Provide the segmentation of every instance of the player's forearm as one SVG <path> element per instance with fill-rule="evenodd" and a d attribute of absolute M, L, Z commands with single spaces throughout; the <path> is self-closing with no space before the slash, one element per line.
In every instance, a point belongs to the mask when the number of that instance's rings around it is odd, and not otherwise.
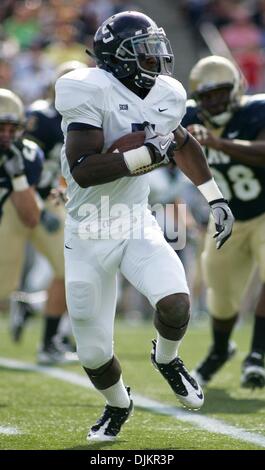
<path fill-rule="evenodd" d="M 29 188 L 21 191 L 13 191 L 10 196 L 13 204 L 20 219 L 24 225 L 30 228 L 34 228 L 39 222 L 40 216 L 40 211 L 37 202 L 34 189 L 30 187 Z"/>
<path fill-rule="evenodd" d="M 263 167 L 265 166 L 265 141 L 255 141 L 239 140 L 237 139 L 233 140 L 223 139 L 219 139 L 218 150 L 222 151 L 230 156 L 232 159 L 244 164 L 256 166 Z"/>
<path fill-rule="evenodd" d="M 187 143 L 181 150 L 175 153 L 175 160 L 180 170 L 197 186 L 204 183 L 212 178 L 212 174 L 211 173 L 205 156 L 203 152 L 202 148 L 194 138 L 190 135 L 189 141 Z"/>
<path fill-rule="evenodd" d="M 78 165 L 74 167 L 72 171 L 72 175 L 75 180 L 80 187 L 85 188 L 92 186 L 103 184 L 114 181 L 118 179 L 126 176 L 130 176 L 130 173 L 126 164 L 123 157 L 123 154 L 120 153 L 116 154 L 111 153 L 107 154 L 90 155 L 86 158 Z"/>

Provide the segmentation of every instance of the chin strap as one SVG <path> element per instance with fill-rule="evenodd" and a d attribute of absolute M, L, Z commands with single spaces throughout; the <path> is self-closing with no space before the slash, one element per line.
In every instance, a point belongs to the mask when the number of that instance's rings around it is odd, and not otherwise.
<path fill-rule="evenodd" d="M 88 49 L 85 50 L 85 51 L 91 58 L 97 62 L 97 58 L 95 54 L 91 51 Z"/>
<path fill-rule="evenodd" d="M 134 78 L 134 82 L 136 86 L 140 88 L 151 89 L 153 86 L 155 82 L 156 78 L 156 76 L 151 76 L 146 73 L 141 72 L 140 74 L 136 74 Z"/>

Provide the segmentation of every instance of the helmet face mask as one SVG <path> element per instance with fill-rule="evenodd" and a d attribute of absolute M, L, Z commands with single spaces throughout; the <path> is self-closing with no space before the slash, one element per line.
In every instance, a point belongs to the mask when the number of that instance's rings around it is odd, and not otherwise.
<path fill-rule="evenodd" d="M 197 103 L 203 117 L 207 120 L 219 127 L 225 124 L 232 117 L 231 102 L 231 93 L 232 85 L 224 85 L 221 87 L 217 87 L 210 90 L 195 94 Z"/>
<path fill-rule="evenodd" d="M 236 66 L 226 58 L 217 56 L 211 56 L 200 60 L 192 69 L 190 75 L 190 87 L 191 95 L 197 103 L 202 119 L 208 122 L 214 127 L 220 127 L 225 125 L 231 119 L 233 112 L 237 109 L 242 94 L 244 90 L 243 85 L 243 78 Z"/>
<path fill-rule="evenodd" d="M 120 45 L 116 52 L 115 57 L 122 61 L 132 61 L 136 62 L 138 68 L 142 71 L 150 74 L 156 76 L 159 74 L 163 74 L 172 75 L 173 71 L 173 55 L 169 41 L 163 32 L 151 34 L 145 34 L 125 39 Z M 149 68 L 145 68 L 142 61 L 149 58 L 155 58 L 157 63 L 156 71 Z M 163 31 L 161 27 L 159 31 Z"/>
<path fill-rule="evenodd" d="M 22 129 L 17 124 L 10 122 L 1 122 L 0 120 L 0 152 L 2 152 L 8 150 L 14 141 L 16 141 L 20 136 L 22 132 Z"/>
<path fill-rule="evenodd" d="M 94 39 L 94 50 L 98 66 L 110 72 L 117 78 L 121 80 L 129 78 L 133 79 L 137 86 L 145 88 L 150 88 L 154 85 L 156 77 L 160 74 L 172 75 L 174 64 L 174 56 L 169 42 L 163 29 L 158 27 L 151 19 L 142 13 L 134 12 L 124 12 L 107 19 L 98 30 Z"/>

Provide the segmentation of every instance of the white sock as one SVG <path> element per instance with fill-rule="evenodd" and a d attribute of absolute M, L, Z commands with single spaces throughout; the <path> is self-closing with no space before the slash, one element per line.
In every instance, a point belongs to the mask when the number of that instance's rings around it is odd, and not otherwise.
<path fill-rule="evenodd" d="M 169 363 L 174 359 L 175 359 L 178 354 L 178 349 L 181 342 L 181 340 L 175 341 L 170 340 L 163 338 L 158 332 L 157 335 L 156 354 L 155 356 L 156 362 L 161 363 L 167 364 Z"/>
<path fill-rule="evenodd" d="M 124 408 L 128 408 L 130 404 L 130 399 L 121 377 L 117 383 L 108 388 L 103 390 L 99 390 L 100 393 L 106 398 L 107 402 L 110 406 Z"/>

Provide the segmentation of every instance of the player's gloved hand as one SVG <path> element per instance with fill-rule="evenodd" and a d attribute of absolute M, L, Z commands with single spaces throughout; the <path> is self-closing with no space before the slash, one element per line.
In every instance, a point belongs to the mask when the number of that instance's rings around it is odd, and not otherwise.
<path fill-rule="evenodd" d="M 228 205 L 228 202 L 224 199 L 218 199 L 210 202 L 211 211 L 214 219 L 216 230 L 214 237 L 216 240 L 216 246 L 219 250 L 221 247 L 232 234 L 232 229 L 234 221 L 234 217 Z"/>
<path fill-rule="evenodd" d="M 44 209 L 41 211 L 40 222 L 46 230 L 46 231 L 50 233 L 54 233 L 59 230 L 61 223 L 59 218 L 54 214 L 48 210 L 46 209 Z"/>
<path fill-rule="evenodd" d="M 160 135 L 155 132 L 151 125 L 152 124 L 147 124 L 145 128 L 145 136 L 144 145 L 148 147 L 152 160 L 152 164 L 159 163 L 163 162 L 165 164 L 169 163 L 172 159 L 174 154 L 174 150 L 175 150 L 177 146 L 174 140 L 174 135 L 172 132 L 166 135 Z"/>
<path fill-rule="evenodd" d="M 67 201 L 66 192 L 66 188 L 60 187 L 55 188 L 51 189 L 50 193 L 48 197 L 51 202 L 56 206 L 58 206 L 63 203 L 64 205 Z"/>
<path fill-rule="evenodd" d="M 8 176 L 12 179 L 18 176 L 24 175 L 25 173 L 25 168 L 23 156 L 21 150 L 13 143 L 10 147 L 6 153 L 6 158 L 4 163 L 3 166 Z"/>

